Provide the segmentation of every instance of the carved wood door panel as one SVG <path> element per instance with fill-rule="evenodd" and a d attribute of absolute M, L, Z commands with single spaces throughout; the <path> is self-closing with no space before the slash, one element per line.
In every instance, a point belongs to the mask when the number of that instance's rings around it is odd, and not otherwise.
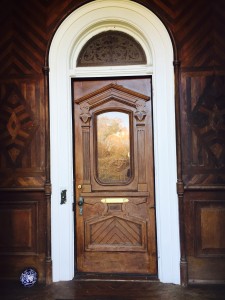
<path fill-rule="evenodd" d="M 77 80 L 73 81 L 74 105 L 74 146 L 76 210 L 76 238 L 77 268 L 78 272 L 145 274 L 157 275 L 155 223 L 154 180 L 152 127 L 151 78 L 134 78 L 124 79 L 120 78 L 111 80 Z"/>

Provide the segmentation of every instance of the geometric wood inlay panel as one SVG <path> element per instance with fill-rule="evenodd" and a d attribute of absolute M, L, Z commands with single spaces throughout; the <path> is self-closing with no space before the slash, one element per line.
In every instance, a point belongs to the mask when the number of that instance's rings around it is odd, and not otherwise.
<path fill-rule="evenodd" d="M 106 218 L 95 221 L 87 221 L 86 224 L 87 233 L 88 237 L 87 236 L 86 244 L 87 248 L 92 249 L 101 249 L 105 251 L 110 251 L 110 249 L 114 251 L 131 251 L 141 247 L 143 249 L 144 235 L 143 230 L 144 228 L 143 223 L 116 216 Z"/>
<path fill-rule="evenodd" d="M 188 137 L 182 140 L 184 170 L 184 183 L 190 186 L 197 185 L 225 185 L 225 97 L 225 76 L 220 75 L 196 76 L 189 74 L 183 76 L 182 82 L 185 90 L 182 106 L 183 113 L 182 122 L 182 135 Z"/>
<path fill-rule="evenodd" d="M 208 77 L 204 87 L 203 91 L 198 98 L 195 106 L 192 110 L 190 114 L 190 123 L 192 128 L 203 145 L 214 164 L 217 168 L 225 166 L 225 151 L 224 147 L 225 141 L 225 77 L 219 76 L 212 76 Z"/>
<path fill-rule="evenodd" d="M 21 159 L 26 148 L 31 141 L 34 134 L 38 126 L 28 105 L 26 101 L 18 88 L 13 84 L 6 85 L 5 97 L 2 100 L 0 104 L 0 142 L 1 148 L 10 164 L 17 165 Z"/>

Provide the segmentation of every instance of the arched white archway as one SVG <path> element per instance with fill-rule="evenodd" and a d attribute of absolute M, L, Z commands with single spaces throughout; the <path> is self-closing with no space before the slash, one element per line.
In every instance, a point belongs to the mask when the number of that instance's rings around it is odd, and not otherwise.
<path fill-rule="evenodd" d="M 158 17 L 146 8 L 132 1 L 126 0 L 97 0 L 84 5 L 69 15 L 59 27 L 52 41 L 49 54 L 50 113 L 51 165 L 52 199 L 51 203 L 52 211 L 51 217 L 52 241 L 53 281 L 70 280 L 74 277 L 74 230 L 72 204 L 73 200 L 73 167 L 72 134 L 72 116 L 71 77 L 88 77 L 128 75 L 152 75 L 153 81 L 153 107 L 154 131 L 155 180 L 158 262 L 158 270 L 160 282 L 180 283 L 180 269 L 179 265 L 180 259 L 179 236 L 178 204 L 176 190 L 176 165 L 174 87 L 173 58 L 173 47 L 168 33 L 165 27 Z M 105 30 L 119 30 L 130 34 L 141 44 L 147 55 L 147 64 L 143 66 L 98 67 L 92 68 L 76 68 L 76 59 L 79 52 L 86 41 L 96 34 Z M 63 189 L 67 189 L 67 201 L 65 205 L 60 205 L 60 194 Z"/>

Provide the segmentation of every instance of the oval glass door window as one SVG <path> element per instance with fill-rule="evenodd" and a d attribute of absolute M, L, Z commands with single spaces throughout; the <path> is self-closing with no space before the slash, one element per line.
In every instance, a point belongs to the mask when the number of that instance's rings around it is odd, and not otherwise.
<path fill-rule="evenodd" d="M 100 182 L 104 184 L 125 184 L 129 182 L 131 178 L 132 174 L 131 170 L 130 145 L 130 125 L 129 114 L 121 112 L 112 111 L 97 115 L 97 177 Z"/>

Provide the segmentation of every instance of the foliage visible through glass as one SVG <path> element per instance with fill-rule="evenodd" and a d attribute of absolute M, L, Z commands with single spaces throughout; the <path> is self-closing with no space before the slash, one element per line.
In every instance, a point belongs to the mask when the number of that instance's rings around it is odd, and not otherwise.
<path fill-rule="evenodd" d="M 105 183 L 111 184 L 116 183 L 124 183 L 128 182 L 131 177 L 130 149 L 130 136 L 129 119 L 129 115 L 125 113 L 119 112 L 107 112 L 101 114 L 97 116 L 97 175 L 100 182 Z"/>

